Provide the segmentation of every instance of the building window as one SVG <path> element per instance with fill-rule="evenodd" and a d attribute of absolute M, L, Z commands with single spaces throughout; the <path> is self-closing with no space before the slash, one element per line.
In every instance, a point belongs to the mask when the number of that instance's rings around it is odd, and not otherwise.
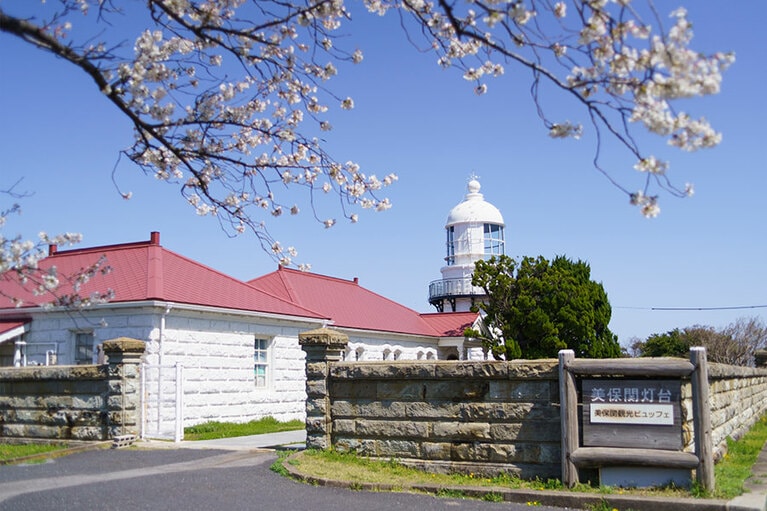
<path fill-rule="evenodd" d="M 446 229 L 447 231 L 447 252 L 446 261 L 448 266 L 455 264 L 455 239 L 454 241 L 455 230 L 454 226 L 451 226 Z"/>
<path fill-rule="evenodd" d="M 74 332 L 75 340 L 75 364 L 81 365 L 86 364 L 93 364 L 94 342 L 94 337 L 93 332 Z"/>
<path fill-rule="evenodd" d="M 269 370 L 269 345 L 270 343 L 268 339 L 256 338 L 254 344 L 254 368 L 255 386 L 259 388 L 264 388 L 268 386 Z"/>
<path fill-rule="evenodd" d="M 503 226 L 498 224 L 484 224 L 484 259 L 488 259 L 493 256 L 499 256 L 504 254 L 504 237 Z"/>

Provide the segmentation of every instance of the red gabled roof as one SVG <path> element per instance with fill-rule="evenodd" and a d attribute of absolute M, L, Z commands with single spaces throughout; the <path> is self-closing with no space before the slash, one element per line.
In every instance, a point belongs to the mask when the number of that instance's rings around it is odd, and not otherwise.
<path fill-rule="evenodd" d="M 462 337 L 464 328 L 472 325 L 478 315 L 474 313 L 449 313 L 421 314 L 360 286 L 357 280 L 347 280 L 283 268 L 246 283 L 164 248 L 160 244 L 159 233 L 153 233 L 149 241 L 63 251 L 52 249 L 51 255 L 40 262 L 40 269 L 44 272 L 55 265 L 61 282 L 57 292 L 58 296 L 73 293 L 72 285 L 63 278 L 91 266 L 104 256 L 111 272 L 95 277 L 80 288 L 79 295 L 86 298 L 93 292 L 114 290 L 113 303 L 155 300 L 282 315 L 331 320 L 334 326 L 348 328 L 434 337 Z M 0 300 L 6 295 L 22 300 L 22 307 L 31 307 L 53 302 L 52 295 L 34 295 L 35 284 L 20 285 L 12 271 L 0 276 Z M 0 309 L 13 307 L 12 303 L 0 303 Z"/>
<path fill-rule="evenodd" d="M 40 262 L 40 268 L 45 271 L 54 265 L 59 276 L 71 275 L 91 266 L 103 255 L 112 271 L 105 275 L 98 275 L 80 288 L 79 295 L 87 297 L 92 292 L 110 289 L 114 291 L 112 303 L 155 300 L 320 319 L 327 319 L 318 313 L 262 291 L 257 290 L 243 282 L 164 248 L 159 244 L 159 233 L 153 233 L 150 241 L 63 251 L 52 250 L 52 254 Z M 22 287 L 9 271 L 0 281 L 0 293 L 23 300 L 22 306 L 35 306 L 51 302 L 53 297 L 49 295 L 36 296 L 33 291 L 35 286 L 30 283 Z M 60 277 L 59 295 L 73 293 L 73 286 Z"/>
<path fill-rule="evenodd" d="M 478 317 L 478 313 L 468 312 L 450 312 L 448 313 L 440 313 L 422 314 L 421 317 L 434 329 L 440 333 L 440 336 L 447 337 L 464 337 L 463 333 L 465 329 L 473 326 Z"/>
<path fill-rule="evenodd" d="M 332 326 L 376 331 L 393 332 L 434 337 L 455 336 L 462 337 L 464 325 L 471 325 L 478 315 L 473 313 L 421 314 L 360 286 L 356 278 L 352 281 L 284 268 L 280 268 L 276 271 L 248 282 L 251 286 L 317 312 L 334 320 Z"/>

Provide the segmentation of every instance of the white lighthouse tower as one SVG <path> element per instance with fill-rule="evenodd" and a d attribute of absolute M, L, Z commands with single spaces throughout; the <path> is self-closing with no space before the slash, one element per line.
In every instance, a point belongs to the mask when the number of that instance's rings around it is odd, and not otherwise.
<path fill-rule="evenodd" d="M 494 206 L 485 200 L 480 192 L 480 184 L 476 177 L 472 176 L 467 186 L 468 192 L 463 200 L 449 212 L 445 226 L 446 232 L 446 251 L 445 264 L 441 269 L 442 279 L 431 282 L 429 286 L 429 302 L 440 312 L 467 312 L 474 303 L 482 301 L 485 295 L 482 288 L 472 286 L 471 279 L 475 264 L 479 260 L 505 254 L 504 221 L 500 211 Z"/>

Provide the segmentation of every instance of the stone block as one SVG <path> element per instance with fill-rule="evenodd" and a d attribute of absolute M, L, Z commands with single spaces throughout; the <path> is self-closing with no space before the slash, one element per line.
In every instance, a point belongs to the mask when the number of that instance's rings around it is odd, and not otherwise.
<path fill-rule="evenodd" d="M 439 422 L 432 425 L 432 437 L 453 440 L 467 441 L 484 440 L 490 439 L 490 423 L 471 423 L 449 422 Z"/>
<path fill-rule="evenodd" d="M 514 422 L 529 420 L 558 421 L 560 416 L 559 407 L 544 402 L 536 403 L 520 403 L 510 402 L 506 403 L 492 402 L 485 403 L 468 403 L 462 404 L 459 416 L 462 420 L 471 421 Z"/>
<path fill-rule="evenodd" d="M 533 380 L 544 379 L 558 381 L 558 360 L 538 360 L 534 361 L 520 360 L 507 362 L 508 366 L 509 378 L 514 379 L 528 379 Z"/>
<path fill-rule="evenodd" d="M 376 399 L 377 383 L 374 381 L 363 381 L 343 380 L 330 380 L 330 386 L 331 392 L 334 399 Z"/>
<path fill-rule="evenodd" d="M 429 402 L 419 402 L 405 403 L 405 415 L 410 418 L 419 419 L 440 419 L 438 418 L 455 419 L 461 417 L 461 411 L 464 405 L 450 401 L 431 401 Z"/>
<path fill-rule="evenodd" d="M 325 450 L 331 447 L 326 435 L 322 434 L 314 434 L 307 431 L 306 446 L 308 449 L 312 449 Z"/>
<path fill-rule="evenodd" d="M 306 385 L 306 394 L 309 399 L 314 398 L 327 396 L 328 392 L 327 386 L 325 380 L 307 380 Z"/>
<path fill-rule="evenodd" d="M 342 452 L 354 452 L 362 456 L 377 456 L 376 445 L 376 440 L 340 437 L 334 440 L 334 448 Z"/>
<path fill-rule="evenodd" d="M 361 418 L 402 418 L 406 417 L 406 413 L 407 403 L 396 401 L 383 400 L 385 401 L 370 401 L 357 404 L 357 416 Z"/>
<path fill-rule="evenodd" d="M 491 386 L 492 391 L 490 398 L 494 400 L 521 402 L 536 402 L 541 401 L 548 402 L 552 402 L 552 388 L 555 387 L 558 393 L 558 384 L 545 380 L 535 381 L 511 380 L 505 385 L 495 385 Z"/>
<path fill-rule="evenodd" d="M 419 442 L 415 441 L 381 439 L 383 440 L 376 440 L 375 443 L 376 456 L 390 458 L 418 458 L 420 455 Z"/>
<path fill-rule="evenodd" d="M 424 460 L 443 460 L 447 461 L 451 459 L 452 444 L 448 442 L 421 442 L 421 454 Z"/>
<path fill-rule="evenodd" d="M 514 454 L 508 461 L 519 463 L 536 463 L 540 461 L 541 457 L 541 444 L 525 443 L 516 443 L 514 446 Z"/>
<path fill-rule="evenodd" d="M 504 379 L 508 377 L 508 363 L 503 361 L 461 361 L 459 362 L 443 362 L 435 364 L 435 374 L 436 378 L 445 379 L 460 379 L 464 378 L 473 379 Z"/>
<path fill-rule="evenodd" d="M 561 463 L 561 451 L 560 442 L 555 443 L 544 443 L 539 446 L 539 455 L 536 463 L 551 465 L 555 465 Z"/>
<path fill-rule="evenodd" d="M 418 363 L 410 361 L 393 361 L 379 362 L 359 362 L 334 364 L 329 371 L 332 378 L 361 380 L 359 379 L 433 379 L 435 373 L 434 364 L 428 363 Z"/>
<path fill-rule="evenodd" d="M 109 395 L 106 400 L 107 410 L 122 410 L 124 402 L 123 396 L 119 395 Z"/>
<path fill-rule="evenodd" d="M 521 430 L 523 426 L 522 423 L 495 423 L 490 425 L 490 436 L 494 442 L 510 442 L 518 440 Z"/>
<path fill-rule="evenodd" d="M 312 433 L 312 434 L 321 433 L 325 434 L 327 427 L 327 423 L 324 417 L 319 418 L 313 417 L 307 417 L 305 422 L 307 434 Z"/>
<path fill-rule="evenodd" d="M 318 399 L 308 399 L 306 402 L 306 413 L 311 416 L 325 416 L 327 412 L 327 400 L 323 398 Z"/>
<path fill-rule="evenodd" d="M 313 379 L 317 378 L 322 379 L 326 378 L 328 374 L 328 364 L 325 362 L 308 362 L 305 364 L 306 370 L 306 377 L 309 379 Z"/>
<path fill-rule="evenodd" d="M 332 428 L 333 434 L 346 435 L 356 435 L 356 421 L 352 419 L 339 419 L 332 422 Z"/>
<path fill-rule="evenodd" d="M 376 388 L 376 398 L 384 400 L 397 400 L 414 401 L 424 399 L 427 386 L 421 382 L 412 383 L 408 381 L 397 380 L 395 381 L 382 381 L 377 383 Z"/>
<path fill-rule="evenodd" d="M 359 415 L 357 412 L 358 407 L 356 403 L 348 400 L 333 400 L 331 403 L 331 413 L 333 417 L 356 417 Z"/>
<path fill-rule="evenodd" d="M 441 381 L 429 382 L 423 385 L 425 391 L 421 397 L 423 401 L 444 400 L 450 400 L 455 402 L 476 401 L 481 401 L 487 398 L 490 387 L 490 381 L 482 381 L 459 380 L 455 381 Z"/>
<path fill-rule="evenodd" d="M 358 420 L 356 423 L 356 434 L 362 437 L 385 438 L 410 438 L 423 439 L 427 437 L 429 432 L 429 423 L 408 421 L 387 421 L 365 420 Z"/>
<path fill-rule="evenodd" d="M 524 421 L 520 423 L 491 424 L 491 436 L 495 441 L 509 442 L 513 441 L 526 442 L 559 442 L 561 438 L 561 426 L 559 422 L 536 421 Z"/>
<path fill-rule="evenodd" d="M 71 404 L 72 408 L 79 409 L 99 410 L 103 407 L 104 401 L 103 397 L 99 395 L 79 395 L 77 396 L 72 396 L 72 400 Z"/>
<path fill-rule="evenodd" d="M 97 425 L 99 426 L 85 426 L 73 427 L 71 430 L 71 437 L 73 440 L 92 441 L 108 440 L 108 432 L 105 426 Z"/>
<path fill-rule="evenodd" d="M 508 463 L 518 461 L 518 453 L 516 445 L 514 444 L 492 443 L 494 444 L 480 444 L 477 448 L 478 451 L 482 453 L 482 458 L 490 462 L 499 463 Z"/>
<path fill-rule="evenodd" d="M 451 444 L 450 459 L 453 461 L 480 461 L 478 454 L 476 451 L 476 444 L 473 442 L 465 442 L 453 441 Z"/>
<path fill-rule="evenodd" d="M 28 424 L 26 425 L 6 425 L 5 432 L 13 431 L 17 434 L 8 434 L 8 436 L 15 436 L 35 438 L 58 439 L 69 439 L 68 428 L 35 424 Z"/>
<path fill-rule="evenodd" d="M 333 448 L 337 451 L 343 453 L 350 453 L 348 452 L 357 453 L 360 451 L 362 445 L 361 441 L 355 438 L 350 438 L 341 437 L 337 438 L 334 438 L 333 444 Z"/>

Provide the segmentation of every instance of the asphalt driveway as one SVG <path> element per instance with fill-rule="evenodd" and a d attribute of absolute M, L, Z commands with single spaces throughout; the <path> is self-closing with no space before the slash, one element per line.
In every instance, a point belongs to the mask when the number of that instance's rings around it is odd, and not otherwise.
<path fill-rule="evenodd" d="M 149 450 L 120 449 L 81 452 L 40 464 L 0 466 L 0 511 L 158 510 L 188 511 L 205 510 L 295 510 L 332 511 L 346 510 L 389 511 L 401 509 L 436 510 L 530 510 L 529 506 L 471 500 L 444 499 L 426 495 L 363 492 L 329 487 L 316 487 L 292 481 L 273 472 L 268 468 L 277 457 L 273 451 L 170 449 Z M 536 507 L 536 509 L 554 511 L 559 508 Z"/>

